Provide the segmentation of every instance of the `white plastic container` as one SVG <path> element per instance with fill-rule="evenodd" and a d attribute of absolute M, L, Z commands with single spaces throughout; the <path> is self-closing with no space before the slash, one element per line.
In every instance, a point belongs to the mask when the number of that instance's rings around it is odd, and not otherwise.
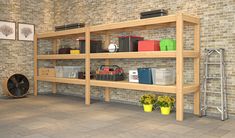
<path fill-rule="evenodd" d="M 176 80 L 176 76 L 175 69 L 173 68 L 162 68 L 156 69 L 158 68 L 152 68 L 152 74 L 153 84 L 162 85 L 171 85 L 175 84 Z"/>
<path fill-rule="evenodd" d="M 56 73 L 56 77 L 61 78 L 63 77 L 63 66 L 55 66 Z"/>
<path fill-rule="evenodd" d="M 138 83 L 139 82 L 138 75 L 138 71 L 136 70 L 129 70 L 129 82 L 134 82 Z"/>
<path fill-rule="evenodd" d="M 81 70 L 81 66 L 56 66 L 56 77 L 71 78 L 78 78 L 78 72 L 82 71 Z"/>

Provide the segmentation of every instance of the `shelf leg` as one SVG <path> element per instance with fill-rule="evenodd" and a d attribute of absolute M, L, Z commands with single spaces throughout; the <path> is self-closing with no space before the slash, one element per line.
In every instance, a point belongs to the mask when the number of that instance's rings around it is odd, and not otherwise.
<path fill-rule="evenodd" d="M 183 18 L 182 14 L 178 14 L 177 16 L 176 27 L 176 120 L 179 121 L 183 121 L 184 115 L 184 100 L 183 89 L 184 79 L 183 75 L 184 69 L 184 64 L 183 49 L 184 45 L 183 38 L 183 26 L 184 28 L 183 22 Z"/>
<path fill-rule="evenodd" d="M 200 114 L 200 92 L 198 91 L 194 93 L 194 114 L 199 116 Z"/>
<path fill-rule="evenodd" d="M 110 89 L 109 88 L 105 88 L 105 102 L 110 102 Z"/>
<path fill-rule="evenodd" d="M 57 54 L 57 49 L 58 45 L 57 41 L 59 40 L 55 39 L 53 41 L 53 47 L 52 51 L 53 49 L 53 54 Z M 56 94 L 57 89 L 57 85 L 54 81 L 52 84 L 52 93 L 55 94 Z M 53 61 L 53 66 L 56 66 L 56 60 Z"/>
<path fill-rule="evenodd" d="M 86 42 L 85 42 L 86 44 L 85 49 L 86 53 L 85 60 L 85 69 L 86 67 L 85 75 L 86 76 L 85 80 L 86 78 L 85 83 L 86 81 L 85 90 L 85 103 L 86 105 L 90 105 L 90 31 L 88 26 L 86 29 L 85 36 Z"/>
<path fill-rule="evenodd" d="M 199 86 L 198 92 L 197 90 L 194 94 L 194 114 L 196 115 L 200 115 L 200 56 L 194 59 L 194 83 Z M 200 52 L 200 27 L 198 24 L 194 26 L 194 51 L 196 51 Z"/>
<path fill-rule="evenodd" d="M 182 94 L 176 94 L 176 120 L 179 121 L 183 121 L 184 115 L 184 95 Z"/>
<path fill-rule="evenodd" d="M 110 102 L 110 88 L 105 88 L 105 93 L 104 91 L 105 99 L 104 98 L 105 102 Z M 108 48 L 108 46 L 110 43 L 110 34 L 107 32 L 105 36 L 105 47 Z M 110 60 L 108 59 L 105 60 L 105 65 L 110 65 Z"/>
<path fill-rule="evenodd" d="M 36 78 L 34 78 L 34 96 L 37 96 L 38 94 L 38 83 Z"/>
<path fill-rule="evenodd" d="M 37 34 L 35 34 L 34 37 L 34 96 L 37 96 L 38 92 L 38 82 L 37 81 L 38 71 L 37 66 L 38 68 L 37 56 L 38 52 L 37 41 Z"/>

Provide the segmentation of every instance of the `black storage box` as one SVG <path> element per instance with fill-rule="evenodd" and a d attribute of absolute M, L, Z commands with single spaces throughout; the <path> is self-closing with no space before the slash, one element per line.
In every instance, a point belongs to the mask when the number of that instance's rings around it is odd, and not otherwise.
<path fill-rule="evenodd" d="M 102 45 L 102 41 L 100 40 L 91 40 L 90 43 L 90 53 L 98 53 L 103 52 Z M 79 42 L 80 49 L 80 53 L 85 53 L 85 40 L 84 39 L 80 39 Z"/>
<path fill-rule="evenodd" d="M 143 37 L 135 36 L 119 36 L 119 48 L 118 52 L 129 52 L 138 51 L 138 41 L 145 39 Z"/>
<path fill-rule="evenodd" d="M 78 72 L 78 79 L 85 79 L 86 78 L 85 75 L 86 77 L 85 72 Z M 94 79 L 94 75 L 95 76 L 93 72 L 90 72 L 90 79 Z"/>
<path fill-rule="evenodd" d="M 139 83 L 146 84 L 153 84 L 152 77 L 152 75 L 151 68 L 138 68 L 137 71 L 138 69 L 138 73 Z"/>
<path fill-rule="evenodd" d="M 167 11 L 163 9 L 158 9 L 160 10 L 156 10 L 144 12 L 140 13 L 140 18 L 142 19 L 155 17 L 164 16 L 168 14 L 168 12 Z"/>
<path fill-rule="evenodd" d="M 55 31 L 60 31 L 64 30 L 73 29 L 84 27 L 86 25 L 83 23 L 74 23 L 72 24 L 68 24 L 59 26 L 55 26 Z"/>
<path fill-rule="evenodd" d="M 60 54 L 70 54 L 70 50 L 73 50 L 70 48 L 60 48 L 58 52 Z"/>

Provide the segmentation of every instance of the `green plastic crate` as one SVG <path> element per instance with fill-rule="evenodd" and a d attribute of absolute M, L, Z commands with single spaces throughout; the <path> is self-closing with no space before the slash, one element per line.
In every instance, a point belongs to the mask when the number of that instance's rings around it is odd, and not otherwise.
<path fill-rule="evenodd" d="M 160 44 L 160 51 L 172 51 L 176 50 L 176 41 L 172 39 L 161 39 Z"/>

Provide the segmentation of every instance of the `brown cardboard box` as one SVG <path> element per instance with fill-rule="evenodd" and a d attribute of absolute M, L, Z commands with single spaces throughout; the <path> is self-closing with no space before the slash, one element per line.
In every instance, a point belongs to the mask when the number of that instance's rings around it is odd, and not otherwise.
<path fill-rule="evenodd" d="M 51 77 L 55 77 L 56 76 L 55 72 L 55 68 L 46 68 L 42 67 L 44 68 L 39 68 L 39 76 L 44 76 Z"/>

